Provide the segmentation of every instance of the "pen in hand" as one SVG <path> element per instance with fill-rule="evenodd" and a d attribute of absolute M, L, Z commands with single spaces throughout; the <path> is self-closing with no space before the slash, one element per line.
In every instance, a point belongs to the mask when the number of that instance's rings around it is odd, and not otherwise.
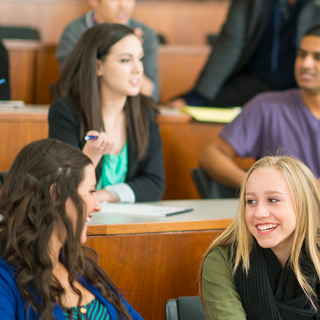
<path fill-rule="evenodd" d="M 93 140 L 97 140 L 98 138 L 98 136 L 92 135 L 88 135 L 84 137 L 85 142 L 86 141 Z"/>

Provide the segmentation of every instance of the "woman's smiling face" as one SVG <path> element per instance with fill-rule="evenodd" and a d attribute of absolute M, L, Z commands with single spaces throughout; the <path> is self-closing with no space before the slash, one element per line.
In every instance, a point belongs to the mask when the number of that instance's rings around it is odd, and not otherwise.
<path fill-rule="evenodd" d="M 249 230 L 262 248 L 271 248 L 283 266 L 286 261 L 291 251 L 293 241 L 293 237 L 296 226 L 296 214 L 294 206 L 294 202 L 288 185 L 282 173 L 279 169 L 271 168 L 256 169 L 250 176 L 247 182 L 245 195 L 246 201 L 245 219 Z"/>

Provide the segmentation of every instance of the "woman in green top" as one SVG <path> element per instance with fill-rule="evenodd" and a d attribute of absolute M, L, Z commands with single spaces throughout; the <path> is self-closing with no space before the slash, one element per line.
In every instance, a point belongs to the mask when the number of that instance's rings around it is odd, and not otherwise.
<path fill-rule="evenodd" d="M 248 172 L 241 190 L 239 207 L 236 217 L 228 228 L 211 244 L 206 253 L 201 266 L 201 285 L 200 289 L 203 306 L 209 319 L 248 320 L 296 320 L 319 319 L 319 302 L 320 256 L 319 252 L 320 242 L 320 192 L 316 179 L 312 173 L 304 164 L 297 160 L 289 157 L 265 157 L 256 162 Z"/>
<path fill-rule="evenodd" d="M 98 183 L 97 197 L 100 201 L 119 202 L 157 201 L 161 200 L 165 186 L 161 138 L 158 126 L 156 121 L 157 109 L 151 98 L 140 94 L 140 88 L 143 75 L 143 59 L 144 53 L 140 38 L 128 26 L 117 24 L 106 24 L 102 23 L 94 26 L 85 31 L 73 49 L 66 62 L 57 86 L 57 98 L 50 107 L 48 119 L 49 125 L 49 137 L 60 140 L 80 149 L 89 157 L 95 166 Z"/>

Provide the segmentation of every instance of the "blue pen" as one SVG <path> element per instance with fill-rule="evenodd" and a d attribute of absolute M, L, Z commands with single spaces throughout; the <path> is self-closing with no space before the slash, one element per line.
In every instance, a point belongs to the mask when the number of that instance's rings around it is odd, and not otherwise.
<path fill-rule="evenodd" d="M 89 136 L 85 136 L 84 138 L 86 141 L 93 140 L 97 140 L 98 138 L 98 136 L 92 135 L 87 135 Z"/>
<path fill-rule="evenodd" d="M 0 79 L 0 84 L 4 84 L 6 81 L 6 79 L 4 78 L 2 79 Z"/>

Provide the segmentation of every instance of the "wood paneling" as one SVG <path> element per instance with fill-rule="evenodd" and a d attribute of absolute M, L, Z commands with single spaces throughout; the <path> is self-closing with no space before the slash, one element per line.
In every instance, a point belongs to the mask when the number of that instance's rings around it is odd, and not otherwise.
<path fill-rule="evenodd" d="M 212 229 L 224 229 L 228 227 L 232 220 L 233 219 L 223 219 L 218 221 L 214 220 L 189 221 L 185 221 L 182 223 L 180 221 L 161 223 L 154 222 L 144 223 L 139 223 L 115 224 L 95 226 L 88 226 L 88 234 L 93 235 L 110 235 L 125 234 L 148 233 L 165 232 L 192 231 Z"/>
<path fill-rule="evenodd" d="M 200 154 L 204 148 L 213 138 L 217 136 L 219 131 L 224 127 L 220 124 L 204 123 L 200 123 L 193 120 L 188 123 L 162 123 L 160 118 L 160 127 L 163 144 L 163 150 L 166 174 L 170 182 L 167 185 L 164 198 L 167 199 L 195 199 L 200 198 L 189 172 L 191 168 L 198 167 L 198 159 Z M 188 188 L 183 187 L 188 185 Z"/>
<path fill-rule="evenodd" d="M 151 27 L 157 32 L 164 35 L 167 39 L 168 43 L 173 44 L 203 45 L 207 43 L 205 38 L 209 34 L 219 34 L 222 25 L 226 19 L 230 4 L 230 1 L 190 1 L 186 2 L 176 1 L 148 1 L 138 2 L 133 17 L 145 23 Z"/>
<path fill-rule="evenodd" d="M 34 85 L 35 81 L 35 68 L 36 54 L 34 51 L 14 50 L 9 50 L 9 62 L 10 66 L 9 73 L 10 80 L 11 100 L 21 100 L 29 104 L 34 102 L 35 94 L 35 89 Z"/>
<path fill-rule="evenodd" d="M 148 25 L 157 32 L 165 35 L 170 44 L 205 44 L 206 35 L 210 33 L 219 33 L 222 25 L 226 18 L 230 3 L 229 1 L 157 1 L 150 0 L 146 1 L 138 1 L 134 12 L 133 17 Z M 85 0 L 65 0 L 47 1 L 43 0 L 39 1 L 31 0 L 24 1 L 2 0 L 0 3 L 0 17 L 1 25 L 24 26 L 29 26 L 40 30 L 42 42 L 58 43 L 63 30 L 68 23 L 87 12 L 90 8 Z"/>
<path fill-rule="evenodd" d="M 187 232 L 131 235 L 101 236 L 89 236 L 86 244 L 97 251 L 99 258 L 99 264 L 111 277 L 116 285 L 122 292 L 125 298 L 144 319 L 165 320 L 165 304 L 167 300 L 181 296 L 191 296 L 198 295 L 198 275 L 201 257 L 213 239 L 219 235 L 222 231 L 198 231 L 196 232 Z"/>
<path fill-rule="evenodd" d="M 68 23 L 87 12 L 90 8 L 85 0 L 81 1 L 32 1 L 34 0 L 22 1 L 2 0 L 0 3 L 0 17 L 1 25 L 16 26 L 27 26 L 38 29 L 40 33 L 41 39 L 43 42 L 58 43 L 63 30 Z"/>
<path fill-rule="evenodd" d="M 55 55 L 56 45 L 46 44 L 36 41 L 10 40 L 4 40 L 3 42 L 7 49 L 9 54 L 9 59 L 10 69 L 9 73 L 10 77 L 11 95 L 11 100 L 22 100 L 28 104 L 51 104 L 50 85 L 58 80 L 60 72 L 58 63 L 55 59 Z"/>
<path fill-rule="evenodd" d="M 175 45 L 168 45 L 159 47 L 159 71 L 160 87 L 161 91 L 160 100 L 162 103 L 167 101 L 192 89 L 204 65 L 211 50 L 211 46 L 197 46 Z"/>
<path fill-rule="evenodd" d="M 29 104 L 51 104 L 50 87 L 51 84 L 57 82 L 60 74 L 58 62 L 55 59 L 55 55 L 56 45 L 46 44 L 34 41 L 5 40 L 4 43 L 9 52 L 10 66 L 10 77 L 12 100 L 22 100 Z M 161 92 L 161 102 L 164 102 L 191 89 L 195 82 L 204 64 L 211 49 L 209 46 L 166 45 L 159 48 L 159 76 Z"/>
<path fill-rule="evenodd" d="M 28 109 L 24 111 L 20 109 L 16 110 L 12 109 L 7 111 L 0 109 L 0 134 L 1 138 L 0 149 L 0 171 L 4 171 L 9 169 L 15 157 L 22 148 L 31 142 L 43 138 L 47 138 L 48 134 L 47 115 L 47 110 L 44 111 L 41 107 L 37 110 L 32 110 Z"/>
<path fill-rule="evenodd" d="M 55 58 L 55 47 L 51 50 L 40 50 L 37 52 L 36 67 L 35 95 L 35 99 L 34 103 L 39 104 L 47 104 L 51 103 L 51 94 L 50 89 L 51 85 L 52 85 L 58 81 L 60 74 L 59 65 Z"/>

